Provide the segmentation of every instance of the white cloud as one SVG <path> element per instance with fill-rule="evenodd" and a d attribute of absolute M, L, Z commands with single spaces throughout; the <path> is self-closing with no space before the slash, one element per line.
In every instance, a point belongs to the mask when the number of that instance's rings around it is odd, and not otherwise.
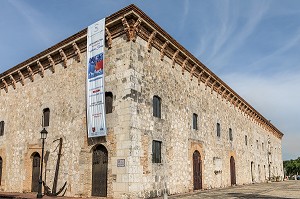
<path fill-rule="evenodd" d="M 189 7 L 189 0 L 184 0 L 183 9 L 183 11 L 179 26 L 179 30 L 181 33 L 184 29 L 185 24 L 186 26 L 186 22 L 189 12 L 190 8 Z"/>
<path fill-rule="evenodd" d="M 237 25 L 237 17 L 236 12 L 233 11 L 229 2 L 227 1 L 222 1 L 217 4 L 216 3 L 217 12 L 219 23 L 219 27 L 211 27 L 209 31 L 214 32 L 215 39 L 211 39 L 212 44 L 213 42 L 212 49 L 210 55 L 207 59 L 208 62 L 213 59 L 217 55 L 219 55 L 224 46 L 232 36 L 233 32 L 235 29 Z"/>
<path fill-rule="evenodd" d="M 213 6 L 216 10 L 214 11 L 215 15 L 207 19 L 210 22 L 201 21 L 202 23 L 200 27 L 202 29 L 206 29 L 205 34 L 200 34 L 199 43 L 196 53 L 199 54 L 203 54 L 206 50 L 206 57 L 204 61 L 209 65 L 218 68 L 224 67 L 224 62 L 231 58 L 235 56 L 239 49 L 244 45 L 247 40 L 257 29 L 259 25 L 268 13 L 270 5 L 268 1 L 250 2 L 246 3 L 247 6 L 242 6 L 237 3 L 233 3 L 232 1 L 223 1 L 221 2 L 216 2 Z"/>

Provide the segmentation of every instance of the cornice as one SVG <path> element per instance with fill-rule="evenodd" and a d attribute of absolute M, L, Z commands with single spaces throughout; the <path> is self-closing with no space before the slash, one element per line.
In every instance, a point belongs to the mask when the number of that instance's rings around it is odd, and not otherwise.
<path fill-rule="evenodd" d="M 280 131 L 265 118 L 224 82 L 166 32 L 141 10 L 134 5 L 130 5 L 106 18 L 106 46 L 111 49 L 113 39 L 122 35 L 126 34 L 128 41 L 135 41 L 138 36 L 147 42 L 147 47 L 149 52 L 154 48 L 160 51 L 160 59 L 163 60 L 165 56 L 169 57 L 172 61 L 172 68 L 176 64 L 180 65 L 182 69 L 182 74 L 189 71 L 191 82 L 195 77 L 199 85 L 203 83 L 206 88 L 210 86 L 211 92 L 214 92 L 224 100 L 231 104 L 259 125 L 273 133 L 277 137 L 281 139 L 283 135 Z M 24 86 L 24 79 L 29 78 L 34 82 L 34 76 L 38 74 L 44 77 L 44 71 L 48 69 L 54 73 L 56 65 L 60 63 L 67 68 L 67 59 L 74 57 L 80 62 L 81 58 L 80 53 L 86 52 L 86 39 L 87 29 L 85 28 L 79 32 L 29 59 L 19 64 L 0 75 L 0 88 L 8 92 L 10 87 L 16 90 L 16 83 L 19 82 Z"/>

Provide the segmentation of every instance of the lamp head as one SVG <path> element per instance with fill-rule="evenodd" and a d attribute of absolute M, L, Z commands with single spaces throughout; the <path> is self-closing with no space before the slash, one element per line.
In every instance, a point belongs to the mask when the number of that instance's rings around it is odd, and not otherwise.
<path fill-rule="evenodd" d="M 41 139 L 46 139 L 47 137 L 48 132 L 47 132 L 45 128 L 42 128 L 44 129 L 40 132 L 41 134 Z"/>

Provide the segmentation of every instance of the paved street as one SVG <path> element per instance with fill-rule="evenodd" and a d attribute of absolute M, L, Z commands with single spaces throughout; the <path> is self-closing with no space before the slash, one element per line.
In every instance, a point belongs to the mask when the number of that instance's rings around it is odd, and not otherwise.
<path fill-rule="evenodd" d="M 215 189 L 193 192 L 194 193 L 185 194 L 174 196 L 169 196 L 170 199 L 177 199 L 181 198 L 186 199 L 196 199 L 200 198 L 211 199 L 232 199 L 236 198 L 247 199 L 287 199 L 300 199 L 300 180 L 296 181 L 288 181 L 280 182 L 264 183 L 258 184 L 244 185 L 226 188 L 220 189 Z"/>

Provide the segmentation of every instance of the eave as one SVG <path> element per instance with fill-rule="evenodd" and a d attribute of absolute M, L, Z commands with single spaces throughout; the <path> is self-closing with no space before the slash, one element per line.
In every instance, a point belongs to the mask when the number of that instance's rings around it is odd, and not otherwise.
<path fill-rule="evenodd" d="M 273 133 L 277 137 L 281 139 L 284 134 L 280 131 L 265 118 L 224 82 L 211 71 L 202 63 L 174 39 L 141 10 L 134 5 L 130 5 L 106 18 L 106 46 L 111 49 L 113 39 L 126 33 L 128 41 L 135 41 L 138 36 L 147 42 L 148 52 L 155 48 L 160 51 L 162 61 L 166 55 L 172 60 L 173 67 L 177 64 L 181 66 L 183 75 L 186 72 L 190 73 L 190 80 L 196 79 L 199 85 L 204 84 L 206 88 L 208 87 L 219 96 L 231 104 L 259 125 Z M 24 86 L 24 79 L 29 78 L 34 82 L 34 76 L 38 74 L 44 77 L 44 71 L 50 69 L 54 74 L 56 65 L 60 63 L 67 68 L 67 60 L 75 56 L 80 63 L 81 59 L 80 54 L 86 52 L 86 39 L 87 29 L 84 29 L 79 32 L 29 59 L 0 74 L 0 88 L 8 92 L 10 88 L 16 89 L 16 83 L 19 82 Z"/>

